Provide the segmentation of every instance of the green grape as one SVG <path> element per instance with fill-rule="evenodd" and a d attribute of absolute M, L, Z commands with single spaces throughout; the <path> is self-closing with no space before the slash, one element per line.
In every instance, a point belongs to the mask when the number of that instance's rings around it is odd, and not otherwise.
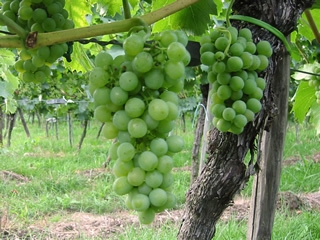
<path fill-rule="evenodd" d="M 168 111 L 168 115 L 166 119 L 166 120 L 170 121 L 172 120 L 176 120 L 178 118 L 179 114 L 179 107 L 178 105 L 171 102 L 167 102 L 169 113 Z"/>
<path fill-rule="evenodd" d="M 206 43 L 202 45 L 201 45 L 200 49 L 200 53 L 201 55 L 206 52 L 215 52 L 216 49 L 215 48 L 214 44 L 210 42 L 209 42 L 207 43 Z"/>
<path fill-rule="evenodd" d="M 111 90 L 110 94 L 110 98 L 113 104 L 120 106 L 124 105 L 127 101 L 128 97 L 128 92 L 123 90 L 121 87 L 113 87 Z"/>
<path fill-rule="evenodd" d="M 242 128 L 246 126 L 244 125 L 246 125 L 248 121 L 245 115 L 241 114 L 237 114 L 235 118 L 234 119 L 234 125 L 239 128 Z"/>
<path fill-rule="evenodd" d="M 236 114 L 236 112 L 233 108 L 227 107 L 229 108 L 225 108 L 222 114 L 224 120 L 225 119 L 227 121 L 231 121 L 235 118 Z"/>
<path fill-rule="evenodd" d="M 131 161 L 126 162 L 122 161 L 119 159 L 118 158 L 113 167 L 113 173 L 118 177 L 124 176 L 126 177 L 130 171 L 134 168 L 133 162 Z"/>
<path fill-rule="evenodd" d="M 42 71 L 36 71 L 34 74 L 34 78 L 35 78 L 34 82 L 37 83 L 41 83 L 45 82 L 46 78 L 47 78 L 46 74 Z"/>
<path fill-rule="evenodd" d="M 156 138 L 152 140 L 150 144 L 150 149 L 155 155 L 159 157 L 164 155 L 166 154 L 168 150 L 168 146 L 166 141 L 164 139 L 160 138 Z"/>
<path fill-rule="evenodd" d="M 257 87 L 253 93 L 251 95 L 250 93 L 250 98 L 255 98 L 259 100 L 263 97 L 263 91 L 259 88 Z"/>
<path fill-rule="evenodd" d="M 248 122 L 251 121 L 255 120 L 254 119 L 254 115 L 255 116 L 254 112 L 250 111 L 252 110 L 246 109 L 244 113 L 243 113 L 246 117 Z"/>
<path fill-rule="evenodd" d="M 210 36 L 205 35 L 201 37 L 200 40 L 200 46 L 203 46 L 204 44 L 211 43 L 211 39 Z"/>
<path fill-rule="evenodd" d="M 159 121 L 159 123 L 156 130 L 157 130 L 158 133 L 162 134 L 166 134 L 170 132 L 174 129 L 175 123 L 174 121 L 168 120 L 167 119 Z"/>
<path fill-rule="evenodd" d="M 155 120 L 159 121 L 164 119 L 167 118 L 167 117 L 169 113 L 169 108 L 166 102 L 160 99 L 153 99 L 149 104 L 148 108 L 148 112 L 151 117 Z"/>
<path fill-rule="evenodd" d="M 7 1 L 3 3 L 2 7 L 1 11 L 2 9 L 2 12 L 9 10 L 10 10 L 10 6 L 11 2 Z"/>
<path fill-rule="evenodd" d="M 36 8 L 33 12 L 33 14 L 32 19 L 37 23 L 42 23 L 47 17 L 47 13 L 44 9 L 40 8 Z"/>
<path fill-rule="evenodd" d="M 27 60 L 32 58 L 32 57 L 29 51 L 25 49 L 22 49 L 19 54 L 21 59 L 23 60 Z"/>
<path fill-rule="evenodd" d="M 75 27 L 74 22 L 72 20 L 68 19 L 66 19 L 65 23 L 62 28 L 63 30 L 72 29 Z"/>
<path fill-rule="evenodd" d="M 167 47 L 173 42 L 177 42 L 178 40 L 178 38 L 175 32 L 168 30 L 164 30 L 166 31 L 161 32 L 160 37 L 160 42 L 163 47 Z"/>
<path fill-rule="evenodd" d="M 23 64 L 24 69 L 28 72 L 30 72 L 34 73 L 37 69 L 37 67 L 33 64 L 31 59 L 27 59 L 29 60 L 26 60 Z"/>
<path fill-rule="evenodd" d="M 146 107 L 144 102 L 141 99 L 137 98 L 131 98 L 126 102 L 125 106 L 125 110 L 129 117 L 134 118 L 140 117 L 144 112 Z"/>
<path fill-rule="evenodd" d="M 140 118 L 137 118 L 130 120 L 128 124 L 128 131 L 132 137 L 137 138 L 141 138 L 146 135 L 147 131 L 147 126 L 145 122 Z"/>
<path fill-rule="evenodd" d="M 140 212 L 140 211 L 144 211 L 148 209 L 149 209 L 150 204 L 149 197 L 143 194 L 138 193 L 133 196 L 131 202 L 133 209 Z"/>
<path fill-rule="evenodd" d="M 118 157 L 121 161 L 127 162 L 133 159 L 133 158 L 135 154 L 135 149 L 133 145 L 131 143 L 125 142 L 126 143 L 121 143 L 117 149 L 117 153 Z"/>
<path fill-rule="evenodd" d="M 184 76 L 185 72 L 185 67 L 183 63 L 181 62 L 175 62 L 170 60 L 165 63 L 165 72 L 168 76 L 170 78 L 174 80 L 178 79 Z"/>
<path fill-rule="evenodd" d="M 172 172 L 168 172 L 168 173 L 163 174 L 163 181 L 161 185 L 160 184 L 160 188 L 166 189 L 166 188 L 170 187 L 173 183 L 174 179 L 172 174 L 170 173 Z"/>
<path fill-rule="evenodd" d="M 155 120 L 149 115 L 148 111 L 146 111 L 142 116 L 142 118 L 145 122 L 147 126 L 148 129 L 151 130 L 156 129 L 158 127 L 159 123 L 159 121 Z"/>
<path fill-rule="evenodd" d="M 106 68 L 112 65 L 113 64 L 113 60 L 112 56 L 108 53 L 104 51 L 103 51 L 99 53 L 98 53 L 96 57 L 95 58 L 95 64 L 97 67 Z"/>
<path fill-rule="evenodd" d="M 179 30 L 175 30 L 174 32 L 176 35 L 178 39 L 178 43 L 179 42 L 185 47 L 187 46 L 188 42 L 188 38 L 187 36 L 183 31 Z"/>
<path fill-rule="evenodd" d="M 42 25 L 43 30 L 46 32 L 51 32 L 55 30 L 56 28 L 56 23 L 54 19 L 50 18 L 45 18 L 47 19 L 43 20 Z"/>
<path fill-rule="evenodd" d="M 163 176 L 159 171 L 155 170 L 147 172 L 145 176 L 145 180 L 146 184 L 152 188 L 156 188 L 160 186 L 162 184 L 163 180 Z"/>
<path fill-rule="evenodd" d="M 37 70 L 39 70 L 45 73 L 46 77 L 49 77 L 51 73 L 51 69 L 47 66 L 45 65 L 41 67 Z"/>
<path fill-rule="evenodd" d="M 232 105 L 232 107 L 238 115 L 239 114 L 244 114 L 247 109 L 246 108 L 246 103 L 244 101 L 240 100 L 236 100 Z"/>
<path fill-rule="evenodd" d="M 244 49 L 242 45 L 243 44 L 237 43 L 235 43 L 231 45 L 229 50 L 232 56 L 241 56 L 244 51 Z"/>
<path fill-rule="evenodd" d="M 243 28 L 239 30 L 239 35 L 240 37 L 244 37 L 247 41 L 251 41 L 252 39 L 252 33 L 250 29 L 246 28 Z"/>
<path fill-rule="evenodd" d="M 14 66 L 17 72 L 21 73 L 25 72 L 24 65 L 23 67 L 24 62 L 25 61 L 21 59 L 17 61 Z"/>
<path fill-rule="evenodd" d="M 231 96 L 232 92 L 231 88 L 227 85 L 222 85 L 218 88 L 217 93 L 219 98 L 223 100 L 229 99 Z"/>
<path fill-rule="evenodd" d="M 206 52 L 202 54 L 201 53 L 201 57 L 200 59 L 201 63 L 205 65 L 210 66 L 215 62 L 215 54 L 212 52 Z"/>
<path fill-rule="evenodd" d="M 266 86 L 266 81 L 262 78 L 258 77 L 260 78 L 256 78 L 256 80 L 255 78 L 257 86 L 262 90 L 264 90 Z"/>
<path fill-rule="evenodd" d="M 37 67 L 38 68 L 44 65 L 45 64 L 45 60 L 37 55 L 35 55 L 32 57 L 32 61 L 33 65 Z"/>
<path fill-rule="evenodd" d="M 117 147 L 118 148 L 120 144 L 119 142 L 116 142 L 112 144 L 109 149 L 109 153 L 108 151 L 110 157 L 114 160 L 118 159 L 117 151 Z"/>
<path fill-rule="evenodd" d="M 257 69 L 258 71 L 262 71 L 266 69 L 268 67 L 269 63 L 269 62 L 268 58 L 264 55 L 258 55 L 258 56 L 260 60 L 260 65 Z"/>
<path fill-rule="evenodd" d="M 120 143 L 122 143 L 127 142 L 132 143 L 133 141 L 130 135 L 127 131 L 119 131 L 118 134 L 117 138 Z"/>
<path fill-rule="evenodd" d="M 138 85 L 139 81 L 138 78 L 135 73 L 131 72 L 125 72 L 121 74 L 119 81 L 120 87 L 124 90 L 130 92 L 128 91 L 133 91 Z"/>
<path fill-rule="evenodd" d="M 62 14 L 60 13 L 56 13 L 52 15 L 52 20 L 53 18 L 56 24 L 57 29 L 58 28 L 62 28 L 64 25 L 66 20 Z"/>
<path fill-rule="evenodd" d="M 20 1 L 19 0 L 15 0 L 11 2 L 10 6 L 10 10 L 14 12 L 14 13 L 18 13 Z"/>
<path fill-rule="evenodd" d="M 112 122 L 105 122 L 104 126 L 103 127 L 102 132 L 103 136 L 107 138 L 108 139 L 112 139 L 116 138 L 118 134 L 118 130 L 114 125 Z"/>
<path fill-rule="evenodd" d="M 134 70 L 141 73 L 145 73 L 151 70 L 153 66 L 153 60 L 152 55 L 146 52 L 139 52 L 134 58 L 132 62 L 132 66 Z"/>
<path fill-rule="evenodd" d="M 187 52 L 184 45 L 182 43 L 178 42 L 171 42 L 167 49 L 167 53 L 169 60 L 175 61 L 177 62 L 182 60 L 187 53 Z"/>
<path fill-rule="evenodd" d="M 246 69 L 247 69 L 251 67 L 253 64 L 253 56 L 252 54 L 248 52 L 243 52 L 245 53 L 242 53 L 240 57 L 241 57 L 243 63 L 243 67 L 241 68 Z"/>
<path fill-rule="evenodd" d="M 257 47 L 257 51 L 259 55 L 262 54 L 260 55 L 265 55 L 267 57 L 271 57 L 273 51 L 271 46 L 269 42 L 267 41 L 262 41 L 258 42 L 258 43 L 256 47 Z"/>
<path fill-rule="evenodd" d="M 23 6 L 19 8 L 18 14 L 20 18 L 24 20 L 28 20 L 32 18 L 33 16 L 33 9 L 31 7 L 25 6 Z"/>
<path fill-rule="evenodd" d="M 168 147 L 168 151 L 172 152 L 173 153 L 177 153 L 183 150 L 184 146 L 184 141 L 182 137 L 177 135 L 170 135 L 166 140 Z"/>
<path fill-rule="evenodd" d="M 147 171 L 151 171 L 155 169 L 157 167 L 158 163 L 158 159 L 154 152 L 149 151 L 145 151 L 141 153 L 138 159 L 139 165 L 143 170 Z"/>
<path fill-rule="evenodd" d="M 176 199 L 175 195 L 170 192 L 167 191 L 166 194 L 167 192 L 167 201 L 162 207 L 166 209 L 170 209 L 174 207 L 176 204 Z"/>
<path fill-rule="evenodd" d="M 226 106 L 223 104 L 212 104 L 210 110 L 213 116 L 217 118 L 222 118 L 223 111 L 225 110 Z"/>
<path fill-rule="evenodd" d="M 260 111 L 262 106 L 259 100 L 258 100 L 254 98 L 250 98 L 249 100 L 248 98 L 247 104 L 247 108 L 255 113 L 259 112 Z"/>
<path fill-rule="evenodd" d="M 138 167 L 135 167 L 129 172 L 127 178 L 129 183 L 134 186 L 139 186 L 143 184 L 146 175 L 144 170 Z"/>
<path fill-rule="evenodd" d="M 221 85 L 225 85 L 229 83 L 231 78 L 231 74 L 229 73 L 223 72 L 225 73 L 218 73 L 217 75 L 217 79 L 218 83 L 223 84 Z"/>
<path fill-rule="evenodd" d="M 254 54 L 256 53 L 256 45 L 252 42 L 247 42 L 246 46 L 245 51 L 249 53 Z"/>
<path fill-rule="evenodd" d="M 140 36 L 136 35 L 132 35 L 125 39 L 125 40 L 123 43 L 123 47 L 125 54 L 129 56 L 134 57 L 139 53 L 143 51 L 144 46 L 144 42 L 142 38 Z"/>
<path fill-rule="evenodd" d="M 221 73 L 225 72 L 226 66 L 224 62 L 215 62 L 213 65 L 213 71 L 217 73 Z"/>
<path fill-rule="evenodd" d="M 226 119 L 219 119 L 219 121 L 217 123 L 216 127 L 219 131 L 223 132 L 227 132 L 231 127 L 231 123 L 230 122 L 225 120 Z"/>
<path fill-rule="evenodd" d="M 252 55 L 253 61 L 252 65 L 248 68 L 248 70 L 253 71 L 255 70 L 260 66 L 261 62 L 260 58 L 258 56 L 254 55 Z"/>
<path fill-rule="evenodd" d="M 145 84 L 148 88 L 156 90 L 162 87 L 162 86 L 164 82 L 164 73 L 159 69 L 154 69 L 150 71 L 144 76 Z"/>
<path fill-rule="evenodd" d="M 143 194 L 145 195 L 149 195 L 152 190 L 151 186 L 150 188 L 146 183 L 141 184 L 143 185 L 138 186 L 138 192 Z"/>
<path fill-rule="evenodd" d="M 233 91 L 237 91 L 242 90 L 245 84 L 242 78 L 238 76 L 233 76 L 230 80 L 230 84 L 229 82 L 230 87 Z"/>
<path fill-rule="evenodd" d="M 220 37 L 218 38 L 217 38 L 214 45 L 215 45 L 216 49 L 218 49 L 220 51 L 225 51 L 226 47 L 229 45 L 229 42 L 228 38 L 224 37 Z"/>
<path fill-rule="evenodd" d="M 171 102 L 177 105 L 179 104 L 179 98 L 177 94 L 173 92 L 169 91 L 165 91 L 161 93 L 160 96 L 161 99 L 167 102 Z"/>
<path fill-rule="evenodd" d="M 127 177 L 123 176 L 122 176 L 118 178 L 114 181 L 114 182 L 112 187 L 114 192 L 119 195 L 124 195 L 128 193 L 132 190 L 133 186 L 128 182 Z"/>
<path fill-rule="evenodd" d="M 110 122 L 112 118 L 111 116 L 111 112 L 109 111 L 105 105 L 101 105 L 97 107 L 96 107 L 94 111 L 94 118 L 99 121 L 102 122 Z"/>
<path fill-rule="evenodd" d="M 243 66 L 243 62 L 241 58 L 236 56 L 232 56 L 234 57 L 230 57 L 227 61 L 227 66 L 228 70 L 232 72 L 236 72 L 241 70 Z"/>
<path fill-rule="evenodd" d="M 173 92 L 177 93 L 181 92 L 184 88 L 184 78 L 182 77 L 176 81 L 178 82 L 172 86 L 169 87 L 168 90 Z"/>
<path fill-rule="evenodd" d="M 255 92 L 257 88 L 257 85 L 255 80 L 253 79 L 249 79 L 251 78 L 247 79 L 244 83 L 245 83 L 243 89 L 242 89 L 244 93 L 249 95 Z"/>
<path fill-rule="evenodd" d="M 216 82 L 217 78 L 217 74 L 215 72 L 211 71 L 209 72 L 208 73 L 207 78 L 209 83 L 214 84 Z"/>
<path fill-rule="evenodd" d="M 211 31 L 209 35 L 210 35 L 210 38 L 212 42 L 213 42 L 217 41 L 215 40 L 222 36 L 221 32 L 217 31 L 218 30 L 214 30 L 212 31 Z"/>
<path fill-rule="evenodd" d="M 117 127 L 117 129 L 124 131 L 128 129 L 128 124 L 131 119 L 125 111 L 126 110 L 118 110 L 113 116 L 112 120 L 113 124 Z"/>
<path fill-rule="evenodd" d="M 53 2 L 53 3 L 47 6 L 47 11 L 51 16 L 57 13 L 60 13 L 62 9 L 63 8 L 61 4 L 57 2 Z"/>
<path fill-rule="evenodd" d="M 242 99 L 243 95 L 243 91 L 241 90 L 237 91 L 233 91 L 230 98 L 232 98 L 230 99 L 234 101 Z"/>
<path fill-rule="evenodd" d="M 138 212 L 139 222 L 143 224 L 148 224 L 152 223 L 155 217 L 155 213 L 153 209 L 151 208 L 148 209 L 144 211 Z"/>
<path fill-rule="evenodd" d="M 90 73 L 89 77 L 89 81 L 94 85 L 98 87 L 102 87 L 106 85 L 108 82 L 110 77 L 108 73 L 102 68 L 98 67 L 95 67 Z"/>
<path fill-rule="evenodd" d="M 237 28 L 230 26 L 226 29 L 230 32 L 231 36 L 231 42 L 232 44 L 236 42 L 238 34 L 238 32 Z"/>
<path fill-rule="evenodd" d="M 100 88 L 96 88 L 93 94 L 93 96 L 94 102 L 96 106 L 103 105 L 105 105 L 111 102 L 110 98 L 110 94 L 111 90 L 109 88 L 105 87 L 98 87 Z"/>
<path fill-rule="evenodd" d="M 44 60 L 46 60 L 50 55 L 50 48 L 46 46 L 42 47 L 41 47 L 37 49 L 37 54 L 36 52 L 37 56 L 38 56 Z"/>
<path fill-rule="evenodd" d="M 160 172 L 164 174 L 170 172 L 172 170 L 173 166 L 173 161 L 172 157 L 171 157 L 167 155 L 162 155 L 164 156 L 159 157 L 158 162 L 157 170 Z"/>
<path fill-rule="evenodd" d="M 233 124 L 230 129 L 231 132 L 235 134 L 241 134 L 242 133 L 244 128 L 240 128 L 238 127 L 234 124 Z"/>
<path fill-rule="evenodd" d="M 34 73 L 30 72 L 24 72 L 22 76 L 22 80 L 26 82 L 34 82 L 35 80 Z"/>
<path fill-rule="evenodd" d="M 220 51 L 217 51 L 215 54 L 215 59 L 218 61 L 223 61 L 225 59 L 225 55 L 224 52 Z"/>
<path fill-rule="evenodd" d="M 238 37 L 236 42 L 239 43 L 241 43 L 244 49 L 246 49 L 247 44 L 247 40 L 243 37 L 240 36 Z"/>

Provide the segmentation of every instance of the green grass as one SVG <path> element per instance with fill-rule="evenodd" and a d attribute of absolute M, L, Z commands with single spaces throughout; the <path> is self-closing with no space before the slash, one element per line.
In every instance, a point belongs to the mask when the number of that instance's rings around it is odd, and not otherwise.
<path fill-rule="evenodd" d="M 112 183 L 114 179 L 111 170 L 112 163 L 104 170 L 100 168 L 107 158 L 108 148 L 112 142 L 101 138 L 96 138 L 100 125 L 92 122 L 80 152 L 76 150 L 82 131 L 81 123 L 74 121 L 74 146 L 70 147 L 68 139 L 67 126 L 65 122 L 59 122 L 59 137 L 58 141 L 50 128 L 50 137 L 46 137 L 45 129 L 29 124 L 31 139 L 27 138 L 19 121 L 13 132 L 11 148 L 3 147 L 0 151 L 0 170 L 12 171 L 28 178 L 28 182 L 23 183 L 10 180 L 0 181 L 0 211 L 4 209 L 8 211 L 10 221 L 14 222 L 18 228 L 24 229 L 31 224 L 45 218 L 52 222 L 59 222 L 69 212 L 86 212 L 96 214 L 106 214 L 126 210 L 124 202 L 125 197 L 117 196 L 112 190 Z M 294 127 L 290 127 L 287 135 L 284 153 L 284 158 L 297 157 L 302 158 L 295 165 L 285 166 L 282 171 L 280 191 L 291 191 L 297 193 L 318 191 L 320 184 L 320 165 L 307 159 L 318 151 L 319 139 L 316 135 L 314 130 L 310 128 L 300 130 L 300 143 L 296 143 Z M 273 239 L 319 239 L 318 233 L 320 213 L 304 212 L 302 214 L 293 216 L 278 213 L 275 220 Z M 129 226 L 120 234 L 115 236 L 115 239 L 175 239 L 179 228 L 177 224 L 168 221 L 156 227 L 146 226 Z M 245 222 L 231 220 L 227 223 L 218 222 L 217 226 L 216 239 L 245 239 L 247 226 Z M 194 131 L 191 127 L 191 123 L 187 121 L 187 132 L 183 133 L 180 127 L 175 133 L 181 135 L 185 141 L 185 148 L 183 152 L 174 156 L 174 166 L 179 167 L 191 166 L 191 155 Z M 173 172 L 175 180 L 172 190 L 178 199 L 176 209 L 182 208 L 185 201 L 185 194 L 189 187 L 190 181 L 190 172 L 178 170 Z M 241 195 L 247 196 L 251 195 L 252 178 Z M 92 176 L 88 177 L 92 169 L 101 169 L 94 171 Z M 36 239 L 42 239 L 39 234 Z M 284 220 L 287 224 L 281 224 Z"/>

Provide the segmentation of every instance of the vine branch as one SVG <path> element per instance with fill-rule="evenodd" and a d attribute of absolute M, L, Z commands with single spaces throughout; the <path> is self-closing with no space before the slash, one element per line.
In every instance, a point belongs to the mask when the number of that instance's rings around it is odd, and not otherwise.
<path fill-rule="evenodd" d="M 24 39 L 27 35 L 28 33 L 20 26 L 11 19 L 10 18 L 6 16 L 1 13 L 0 14 L 0 21 L 3 25 L 4 24 L 19 36 Z"/>
<path fill-rule="evenodd" d="M 318 43 L 320 43 L 320 34 L 318 30 L 312 15 L 310 11 L 311 10 L 306 10 L 305 13 L 306 16 L 310 26 L 313 32 Z"/>
<path fill-rule="evenodd" d="M 92 26 L 66 30 L 59 31 L 47 33 L 39 33 L 34 48 L 66 42 L 72 41 L 80 39 L 122 32 L 126 32 L 130 30 L 133 26 L 141 25 L 141 20 L 149 25 L 160 20 L 193 4 L 201 0 L 178 0 L 172 3 L 145 15 L 141 16 L 140 19 L 134 18 L 108 23 L 100 24 Z M 23 43 L 22 38 L 18 36 L 0 36 L 0 48 L 23 48 Z"/>
<path fill-rule="evenodd" d="M 128 0 L 122 0 L 123 8 L 125 19 L 130 19 L 131 17 L 130 8 Z"/>

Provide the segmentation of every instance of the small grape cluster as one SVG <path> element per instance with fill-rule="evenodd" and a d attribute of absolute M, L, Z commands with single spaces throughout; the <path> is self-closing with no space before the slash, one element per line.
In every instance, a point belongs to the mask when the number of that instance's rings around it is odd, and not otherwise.
<path fill-rule="evenodd" d="M 239 30 L 233 27 L 226 28 L 222 27 L 214 30 L 200 39 L 200 47 L 201 63 L 208 66 L 208 80 L 212 85 L 210 92 L 212 103 L 210 110 L 214 117 L 213 122 L 216 128 L 222 132 L 231 132 L 235 134 L 241 134 L 244 128 L 249 121 L 253 121 L 255 114 L 259 112 L 261 108 L 260 100 L 263 96 L 263 91 L 265 87 L 266 83 L 264 79 L 258 76 L 258 72 L 262 71 L 268 66 L 269 62 L 268 58 L 272 55 L 272 49 L 268 41 L 261 41 L 255 44 L 252 39 L 252 34 L 250 30 L 246 28 Z"/>
<path fill-rule="evenodd" d="M 130 35 L 123 43 L 124 55 L 117 56 L 114 60 L 108 52 L 100 52 L 95 59 L 95 67 L 89 74 L 89 89 L 93 96 L 95 105 L 94 118 L 104 123 L 102 134 L 108 139 L 118 138 L 109 149 L 109 155 L 115 162 L 112 170 L 116 178 L 112 189 L 119 195 L 127 195 L 126 204 L 128 208 L 138 211 L 140 223 L 147 224 L 152 222 L 156 213 L 175 206 L 176 199 L 170 188 L 173 182 L 173 176 L 171 172 L 174 163 L 172 156 L 182 150 L 184 146 L 183 138 L 177 135 L 169 135 L 179 114 L 178 104 L 179 100 L 177 93 L 181 91 L 184 85 L 185 67 L 190 62 L 190 55 L 185 47 L 188 41 L 187 35 L 180 31 L 166 31 L 156 35 L 152 41 L 146 42 L 147 37 L 143 31 Z"/>
<path fill-rule="evenodd" d="M 320 76 L 314 75 L 312 75 L 310 80 L 309 81 L 309 85 L 310 87 L 314 87 L 316 91 L 315 94 L 317 99 L 317 103 L 320 104 Z M 320 67 L 318 66 L 314 66 L 312 70 L 312 72 L 316 74 L 320 74 Z"/>
<path fill-rule="evenodd" d="M 69 14 L 64 8 L 65 4 L 65 0 L 5 0 L 1 10 L 3 14 L 14 21 L 29 32 L 35 32 L 42 33 L 70 29 L 74 28 L 74 24 L 72 20 L 68 19 Z M 22 49 L 19 53 L 20 59 L 16 62 L 15 67 L 16 71 L 19 72 L 21 79 L 26 82 L 30 82 L 39 83 L 45 81 L 51 73 L 49 66 L 68 51 L 68 45 L 65 43 L 48 46 L 44 46 L 37 49 Z M 8 31 L 12 31 L 9 27 Z"/>

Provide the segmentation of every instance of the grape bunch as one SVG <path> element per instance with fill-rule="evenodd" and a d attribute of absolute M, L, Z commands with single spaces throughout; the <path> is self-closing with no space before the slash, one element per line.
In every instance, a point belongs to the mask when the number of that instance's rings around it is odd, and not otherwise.
<path fill-rule="evenodd" d="M 156 213 L 175 206 L 176 198 L 170 189 L 173 182 L 173 176 L 171 172 L 173 165 L 173 155 L 183 150 L 184 142 L 181 136 L 168 134 L 173 130 L 179 111 L 178 103 L 179 99 L 177 93 L 184 89 L 185 67 L 190 62 L 190 55 L 185 47 L 188 41 L 187 35 L 180 31 L 165 31 L 160 34 L 155 35 L 153 40 L 146 42 L 147 36 L 143 31 L 132 34 L 124 40 L 123 45 L 124 54 L 114 58 L 105 51 L 99 53 L 95 59 L 95 68 L 89 73 L 89 89 L 93 96 L 95 105 L 94 116 L 96 120 L 105 123 L 101 133 L 108 139 L 117 139 L 109 149 L 109 155 L 114 161 L 113 172 L 116 178 L 112 189 L 119 195 L 127 195 L 126 204 L 128 208 L 138 211 L 140 223 L 147 224 L 152 222 Z"/>
<path fill-rule="evenodd" d="M 314 75 L 312 75 L 310 80 L 309 81 L 309 85 L 310 87 L 314 87 L 316 91 L 315 94 L 317 99 L 317 103 L 320 104 L 320 76 Z M 312 72 L 319 75 L 320 73 L 320 66 L 314 66 L 312 70 Z"/>
<path fill-rule="evenodd" d="M 65 0 L 4 0 L 1 11 L 1 13 L 14 21 L 28 32 L 35 32 L 42 33 L 63 30 L 74 28 L 74 24 L 72 20 L 68 19 L 69 14 L 64 8 L 65 4 Z M 68 51 L 68 45 L 65 43 L 48 46 L 44 46 L 37 49 L 22 49 L 19 53 L 19 59 L 15 64 L 16 71 L 20 74 L 20 78 L 24 81 L 38 83 L 45 81 L 51 73 L 50 67 L 48 67 Z M 9 27 L 8 31 L 12 31 Z"/>
<path fill-rule="evenodd" d="M 246 28 L 239 30 L 233 27 L 226 28 L 222 27 L 214 30 L 208 35 L 201 37 L 200 44 L 201 63 L 208 66 L 208 80 L 212 85 L 210 92 L 210 96 L 212 103 L 210 110 L 214 117 L 213 122 L 216 128 L 222 132 L 231 132 L 235 134 L 241 134 L 247 123 L 254 120 L 255 114 L 259 112 L 261 108 L 260 100 L 263 96 L 263 91 L 266 85 L 266 81 L 257 74 L 262 71 L 268 66 L 269 62 L 268 58 L 272 55 L 272 49 L 268 41 L 261 41 L 255 44 L 252 39 L 252 34 L 250 30 Z"/>

